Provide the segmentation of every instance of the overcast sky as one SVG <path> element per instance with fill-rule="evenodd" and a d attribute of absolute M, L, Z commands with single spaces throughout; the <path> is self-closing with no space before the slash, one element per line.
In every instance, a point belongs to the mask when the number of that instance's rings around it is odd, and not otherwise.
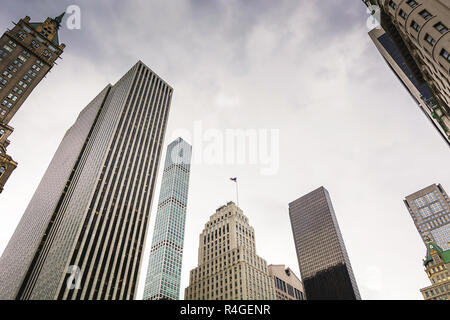
<path fill-rule="evenodd" d="M 440 183 L 450 192 L 449 149 L 383 60 L 367 34 L 365 7 L 360 0 L 300 1 L 175 0 L 165 1 L 47 1 L 3 0 L 0 15 L 0 30 L 14 27 L 12 22 L 29 15 L 33 22 L 58 15 L 74 3 L 81 8 L 81 30 L 61 29 L 60 39 L 67 45 L 63 57 L 27 100 L 10 123 L 15 128 L 8 151 L 19 164 L 0 196 L 0 253 L 4 249 L 67 129 L 72 125 L 80 111 L 109 83 L 114 83 L 140 59 L 175 88 L 165 146 L 182 130 L 194 131 L 194 124 L 200 122 L 204 130 L 214 129 L 223 132 L 228 129 L 279 130 L 279 148 L 274 151 L 280 167 L 274 175 L 262 175 L 260 165 L 223 165 L 193 164 L 191 173 L 181 288 L 183 298 L 190 270 L 197 266 L 199 235 L 207 221 L 217 208 L 236 197 L 231 177 L 239 177 L 240 205 L 255 230 L 257 253 L 271 264 L 285 264 L 299 274 L 288 212 L 288 203 L 322 185 L 329 190 L 361 294 L 363 299 L 422 299 L 419 289 L 430 284 L 421 264 L 426 250 L 402 201 L 405 196 L 434 183 Z M 137 297 L 141 299 L 148 257 L 147 253 L 142 265 L 140 286 Z M 149 252 L 156 209 L 154 204 L 146 248 Z M 193 138 L 184 137 L 193 144 L 194 152 L 203 152 Z M 159 181 L 154 203 L 159 197 Z"/>

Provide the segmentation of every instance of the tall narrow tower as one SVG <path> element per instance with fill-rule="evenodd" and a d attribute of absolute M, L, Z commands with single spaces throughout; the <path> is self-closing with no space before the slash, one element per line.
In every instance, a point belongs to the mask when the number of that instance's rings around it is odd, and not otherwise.
<path fill-rule="evenodd" d="M 6 150 L 9 144 L 8 138 L 14 129 L 8 125 L 12 118 L 33 90 L 51 69 L 64 50 L 65 45 L 59 43 L 58 33 L 64 13 L 54 19 L 48 18 L 43 22 L 32 23 L 28 16 L 18 22 L 13 29 L 5 32 L 0 39 L 0 192 L 2 192 L 4 185 L 18 164 L 8 155 Z"/>
<path fill-rule="evenodd" d="M 189 287 L 185 291 L 185 299 L 192 300 L 275 300 L 275 292 L 273 279 L 269 273 L 266 261 L 256 254 L 255 235 L 254 229 L 248 224 L 248 219 L 237 205 L 230 201 L 226 206 L 219 207 L 210 218 L 200 236 L 199 246 L 198 267 L 190 271 Z"/>
<path fill-rule="evenodd" d="M 322 300 L 326 299 L 339 300 L 349 300 L 360 299 L 360 295 L 350 262 L 328 192 L 323 186 L 289 204 L 289 211 L 299 265 L 307 300 Z"/>
<path fill-rule="evenodd" d="M 144 300 L 179 300 L 184 239 L 185 224 L 189 182 L 192 147 L 186 142 L 182 138 L 178 138 L 168 146 L 165 162 L 158 207 L 151 248 L 144 293 Z"/>
<path fill-rule="evenodd" d="M 0 260 L 0 299 L 134 299 L 141 263 L 142 252 L 151 210 L 154 189 L 172 95 L 172 88 L 141 62 L 139 62 L 113 86 L 109 85 L 81 112 L 76 122 L 67 132 L 60 145 Z"/>

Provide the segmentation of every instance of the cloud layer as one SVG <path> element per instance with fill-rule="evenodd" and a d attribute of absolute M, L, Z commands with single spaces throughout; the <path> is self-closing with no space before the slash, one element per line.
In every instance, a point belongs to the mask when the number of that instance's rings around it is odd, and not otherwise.
<path fill-rule="evenodd" d="M 240 181 L 240 204 L 255 230 L 258 253 L 270 263 L 288 265 L 298 274 L 298 266 L 289 221 L 287 206 L 289 202 L 322 185 L 329 189 L 362 296 L 366 299 L 421 299 L 419 289 L 429 284 L 420 262 L 426 250 L 402 201 L 404 196 L 433 183 L 441 183 L 450 192 L 449 150 L 379 55 L 367 34 L 365 9 L 361 1 L 270 1 L 204 0 L 134 1 L 77 1 L 82 13 L 82 30 L 61 30 L 60 38 L 67 46 L 63 58 L 25 103 L 12 122 L 15 129 L 9 151 L 20 164 L 0 197 L 0 252 L 4 249 L 65 132 L 75 120 L 78 113 L 107 83 L 115 83 L 139 58 L 165 79 L 175 89 L 166 144 L 173 138 L 172 133 L 182 129 L 192 130 L 194 122 L 201 120 L 205 129 L 280 129 L 280 170 L 276 175 L 263 176 L 256 165 L 196 165 L 192 166 L 182 277 L 182 289 L 188 285 L 189 270 L 197 265 L 198 237 L 209 217 L 218 207 L 235 198 L 234 186 L 227 178 L 237 176 Z M 57 15 L 73 1 L 44 1 L 4 0 L 0 14 L 0 30 L 13 27 L 10 22 L 29 14 L 34 21 Z M 140 299 L 147 266 L 147 254 L 141 269 Z M 150 229 L 146 249 L 148 253 L 152 234 Z M 151 228 L 156 213 L 154 207 Z"/>

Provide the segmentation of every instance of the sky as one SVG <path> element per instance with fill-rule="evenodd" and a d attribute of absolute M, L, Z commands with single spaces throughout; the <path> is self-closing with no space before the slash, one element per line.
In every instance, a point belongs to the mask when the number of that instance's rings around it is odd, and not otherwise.
<path fill-rule="evenodd" d="M 235 186 L 228 178 L 239 177 L 239 204 L 255 230 L 257 253 L 270 264 L 284 264 L 299 274 L 288 211 L 289 202 L 323 185 L 329 191 L 358 285 L 363 299 L 422 299 L 419 289 L 429 285 L 422 263 L 425 247 L 403 202 L 405 196 L 434 183 L 439 183 L 450 192 L 450 154 L 447 146 L 385 63 L 368 36 L 366 8 L 360 0 L 295 1 L 194 0 L 67 1 L 63 0 L 3 0 L 0 15 L 0 30 L 14 27 L 12 22 L 29 15 L 33 22 L 58 15 L 72 4 L 81 8 L 81 29 L 71 30 L 64 26 L 58 36 L 67 46 L 61 60 L 33 92 L 9 124 L 15 128 L 8 151 L 19 164 L 0 196 L 0 253 L 4 250 L 67 129 L 73 124 L 80 111 L 109 83 L 113 84 L 140 59 L 174 88 L 174 92 L 165 146 L 180 135 L 193 145 L 193 152 L 199 156 L 192 166 L 186 222 L 185 244 L 181 284 L 181 299 L 188 284 L 189 271 L 197 266 L 199 236 L 210 216 L 221 206 L 236 199 Z M 248 129 L 261 139 L 268 133 L 269 158 L 258 156 L 257 161 L 229 162 L 210 159 L 210 150 L 221 146 L 220 139 L 225 133 Z M 137 299 L 142 295 L 156 209 L 153 205 L 145 254 L 142 264 Z M 239 150 L 223 147 L 222 157 Z M 162 165 L 153 203 L 158 199 Z"/>

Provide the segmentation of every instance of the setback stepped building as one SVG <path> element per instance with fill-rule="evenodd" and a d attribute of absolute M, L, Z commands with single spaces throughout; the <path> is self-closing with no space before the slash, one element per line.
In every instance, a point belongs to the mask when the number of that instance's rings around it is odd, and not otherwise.
<path fill-rule="evenodd" d="M 269 274 L 266 261 L 256 254 L 255 237 L 254 229 L 248 224 L 248 219 L 234 202 L 229 202 L 228 204 L 217 209 L 215 213 L 211 216 L 200 236 L 199 246 L 198 267 L 191 270 L 189 286 L 185 291 L 185 300 L 275 300 L 275 292 L 273 279 Z"/>

